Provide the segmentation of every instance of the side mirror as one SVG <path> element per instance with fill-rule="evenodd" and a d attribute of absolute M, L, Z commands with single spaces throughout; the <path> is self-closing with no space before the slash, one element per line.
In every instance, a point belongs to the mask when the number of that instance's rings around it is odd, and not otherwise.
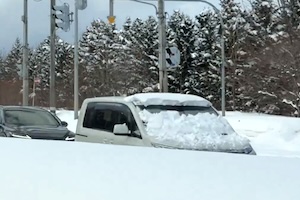
<path fill-rule="evenodd" d="M 126 124 L 125 123 L 123 124 L 118 124 L 114 125 L 113 133 L 116 135 L 130 136 L 128 135 L 130 135 L 129 130 Z"/>
<path fill-rule="evenodd" d="M 61 122 L 61 123 L 63 127 L 67 127 L 68 125 L 68 123 L 64 121 Z"/>

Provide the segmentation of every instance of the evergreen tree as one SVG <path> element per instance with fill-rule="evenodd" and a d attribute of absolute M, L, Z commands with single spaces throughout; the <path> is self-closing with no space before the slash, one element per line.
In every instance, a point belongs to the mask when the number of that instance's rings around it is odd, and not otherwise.
<path fill-rule="evenodd" d="M 135 92 L 142 91 L 152 91 L 157 90 L 158 76 L 158 33 L 157 28 L 158 24 L 155 18 L 150 16 L 147 20 L 144 21 L 140 19 L 136 19 L 132 24 L 130 18 L 126 21 L 123 27 L 124 29 L 121 33 L 123 40 L 123 44 L 129 49 L 132 56 L 132 64 L 140 77 L 136 77 L 136 80 L 138 80 L 138 87 L 139 89 Z"/>
<path fill-rule="evenodd" d="M 113 86 L 115 82 L 112 72 L 116 65 L 115 60 L 120 53 L 117 49 L 115 45 L 115 41 L 117 40 L 117 34 L 114 25 L 110 25 L 100 20 L 94 20 L 91 25 L 83 35 L 80 44 L 80 50 L 79 52 L 81 61 L 80 61 L 83 72 L 81 73 L 83 80 L 81 90 L 86 96 L 95 96 L 112 95 L 116 92 Z"/>
<path fill-rule="evenodd" d="M 284 18 L 283 19 L 287 28 L 287 30 L 285 31 L 291 32 L 291 29 L 298 29 L 300 24 L 300 1 L 298 0 L 285 0 L 284 2 L 283 0 L 280 6 L 283 8 L 280 10 L 284 10 L 284 12 L 282 12 Z"/>
<path fill-rule="evenodd" d="M 73 81 L 73 49 L 71 45 L 57 37 L 55 41 L 55 47 L 56 52 L 55 57 L 55 72 L 56 98 L 59 105 L 65 107 L 72 97 L 73 91 L 72 87 Z M 50 80 L 50 41 L 48 37 L 35 49 L 32 52 L 29 61 L 30 71 L 29 75 L 32 85 L 35 78 L 40 79 L 40 83 L 36 85 L 36 91 L 38 94 L 39 104 L 44 105 L 48 105 L 49 98 Z"/>
<path fill-rule="evenodd" d="M 251 101 L 251 95 L 247 94 L 245 84 L 245 77 L 244 68 L 248 66 L 247 61 L 249 54 L 247 47 L 247 38 L 250 30 L 249 29 L 250 25 L 246 19 L 248 17 L 246 12 L 241 9 L 240 5 L 233 0 L 221 0 L 222 11 L 222 15 L 224 23 L 225 49 L 227 68 L 226 66 L 227 78 L 226 82 L 227 92 L 227 105 L 229 109 L 237 110 L 242 110 L 247 104 L 247 102 Z"/>
<path fill-rule="evenodd" d="M 275 5 L 272 0 L 256 0 L 252 2 L 252 9 L 251 11 L 248 19 L 250 23 L 251 27 L 251 28 L 256 31 L 252 31 L 252 35 L 254 32 L 255 40 L 256 38 L 256 43 L 252 42 L 258 47 L 263 47 L 270 44 L 274 41 L 270 39 L 270 35 L 274 34 L 274 33 L 278 27 L 278 17 L 273 13 L 275 13 L 277 9 Z"/>
<path fill-rule="evenodd" d="M 56 44 L 56 83 L 57 87 L 56 88 L 58 96 L 58 101 L 63 105 L 61 106 L 67 107 L 67 106 L 69 102 L 73 102 L 73 93 L 74 73 L 73 75 L 74 69 L 74 49 L 72 45 L 58 38 Z"/>
<path fill-rule="evenodd" d="M 181 62 L 180 67 L 176 68 L 174 72 L 170 73 L 170 79 L 169 83 L 170 91 L 175 92 L 188 93 L 195 94 L 199 95 L 200 93 L 199 74 L 197 70 L 195 60 L 194 61 L 196 34 L 195 27 L 194 23 L 191 18 L 184 14 L 176 11 L 170 17 L 168 24 L 169 29 L 168 32 L 168 39 L 171 44 L 170 45 L 174 45 L 178 47 L 178 48 L 181 53 Z"/>
<path fill-rule="evenodd" d="M 0 80 L 4 79 L 4 57 L 2 53 L 0 51 Z"/>
<path fill-rule="evenodd" d="M 6 80 L 11 81 L 15 81 L 21 78 L 20 75 L 21 75 L 22 65 L 22 45 L 19 38 L 17 38 L 12 48 L 8 54 L 5 60 L 4 64 L 4 68 L 3 73 Z"/>
<path fill-rule="evenodd" d="M 197 33 L 198 38 L 195 44 L 197 54 L 195 54 L 196 58 L 197 66 L 197 70 L 199 74 L 200 93 L 202 97 L 206 98 L 213 102 L 216 106 L 220 105 L 221 101 L 220 94 L 221 96 L 220 83 L 220 77 L 221 55 L 221 50 L 219 33 L 220 27 L 220 21 L 217 15 L 209 11 L 206 11 L 196 16 L 198 30 Z"/>

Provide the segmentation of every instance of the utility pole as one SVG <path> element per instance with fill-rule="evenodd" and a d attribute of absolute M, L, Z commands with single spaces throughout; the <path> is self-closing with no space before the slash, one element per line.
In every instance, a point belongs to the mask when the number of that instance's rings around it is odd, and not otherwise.
<path fill-rule="evenodd" d="M 74 18 L 75 23 L 75 27 L 74 50 L 74 119 L 78 119 L 79 99 L 79 87 L 78 80 L 79 82 L 78 73 L 78 7 L 75 1 L 75 20 Z"/>
<path fill-rule="evenodd" d="M 79 85 L 78 64 L 79 60 L 78 62 L 78 11 L 79 9 L 82 10 L 86 8 L 87 6 L 87 0 L 76 0 L 75 3 L 75 17 L 74 21 L 75 25 L 75 29 L 74 47 L 74 119 L 78 119 L 79 101 Z"/>
<path fill-rule="evenodd" d="M 168 92 L 168 81 L 166 63 L 166 26 L 164 6 L 164 0 L 158 0 L 158 18 L 159 22 L 158 23 L 159 27 L 158 33 L 159 31 L 159 78 L 160 92 Z"/>
<path fill-rule="evenodd" d="M 110 0 L 109 3 L 109 16 L 114 16 L 113 12 L 114 4 L 114 0 Z"/>
<path fill-rule="evenodd" d="M 225 54 L 224 37 L 224 26 L 222 17 L 219 12 L 219 14 L 221 23 L 221 40 L 220 38 L 221 46 L 221 56 L 222 60 L 221 73 L 221 102 L 222 116 L 225 116 L 225 112 L 226 108 L 225 107 L 226 89 L 225 81 L 226 77 L 225 70 L 226 63 L 225 62 Z"/>
<path fill-rule="evenodd" d="M 24 15 L 22 16 L 22 20 L 24 25 L 23 32 L 24 36 L 23 37 L 23 64 L 22 68 L 23 90 L 23 106 L 28 106 L 29 89 L 28 78 L 28 0 L 24 0 Z"/>
<path fill-rule="evenodd" d="M 50 111 L 54 113 L 56 112 L 56 99 L 55 80 L 55 36 L 55 18 L 53 9 L 56 3 L 55 0 L 50 0 Z"/>

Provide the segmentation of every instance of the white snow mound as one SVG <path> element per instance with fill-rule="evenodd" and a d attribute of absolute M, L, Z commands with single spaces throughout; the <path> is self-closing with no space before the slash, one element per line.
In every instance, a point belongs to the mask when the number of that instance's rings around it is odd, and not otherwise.
<path fill-rule="evenodd" d="M 148 135 L 152 137 L 161 144 L 172 144 L 176 143 L 176 146 L 184 148 L 208 150 L 230 150 L 243 149 L 249 144 L 249 140 L 237 134 L 225 119 L 219 116 L 207 113 L 200 113 L 196 115 L 181 115 L 176 111 L 163 111 L 159 113 L 151 113 L 146 110 L 144 110 L 139 113 L 141 118 L 146 124 L 146 131 Z"/>

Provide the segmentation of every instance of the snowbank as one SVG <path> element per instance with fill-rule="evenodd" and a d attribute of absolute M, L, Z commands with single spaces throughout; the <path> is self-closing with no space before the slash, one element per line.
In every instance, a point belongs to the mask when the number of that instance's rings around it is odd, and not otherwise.
<path fill-rule="evenodd" d="M 211 103 L 205 99 L 198 96 L 186 94 L 170 93 L 140 93 L 138 94 L 132 95 L 124 98 L 125 101 L 129 102 L 133 102 L 138 105 L 142 105 L 146 106 L 151 105 L 175 105 L 194 106 L 203 106 L 208 107 L 206 106 L 211 106 Z"/>
<path fill-rule="evenodd" d="M 124 199 L 129 200 L 164 200 L 168 199 L 177 200 L 187 199 L 192 200 L 281 200 L 300 200 L 300 194 L 300 158 L 290 158 L 267 157 L 205 152 L 161 149 L 152 148 L 108 145 L 74 142 L 44 141 L 38 140 L 27 140 L 4 138 L 0 138 L 0 146 L 1 152 L 10 152 L 1 156 L 0 175 L 0 200 L 80 200 L 93 199 L 116 200 Z"/>
<path fill-rule="evenodd" d="M 240 134 L 248 137 L 251 141 L 251 143 L 255 150 L 261 155 L 273 155 L 296 156 L 300 156 L 300 118 L 287 117 L 253 113 L 227 112 L 226 118 L 236 131 Z"/>
<path fill-rule="evenodd" d="M 180 115 L 180 113 L 176 111 L 162 111 L 158 113 L 151 113 L 146 110 L 144 110 L 139 113 L 141 118 L 146 124 L 146 130 L 148 134 L 161 144 L 171 144 L 183 148 L 193 149 L 212 150 L 218 151 L 231 150 L 235 151 L 238 150 L 242 150 L 249 146 L 249 141 L 245 138 L 235 133 L 227 121 L 222 117 L 207 113 L 200 113 L 196 115 Z"/>

